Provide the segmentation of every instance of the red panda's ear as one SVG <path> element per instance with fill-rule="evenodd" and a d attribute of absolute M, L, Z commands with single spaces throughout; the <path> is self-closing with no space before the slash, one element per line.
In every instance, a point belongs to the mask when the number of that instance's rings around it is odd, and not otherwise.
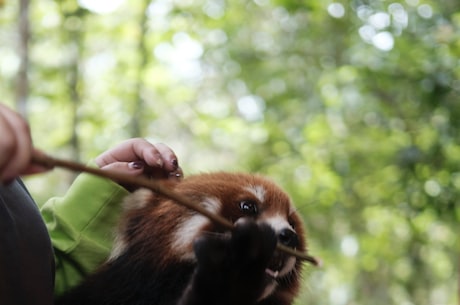
<path fill-rule="evenodd" d="M 123 205 L 124 211 L 128 211 L 142 209 L 165 198 L 160 195 L 148 189 L 144 188 L 140 188 L 129 195 L 124 199 Z M 173 190 L 183 179 L 168 179 L 166 180 L 159 180 L 163 187 Z"/>
<path fill-rule="evenodd" d="M 142 188 L 136 191 L 125 198 L 123 203 L 123 207 L 125 211 L 128 211 L 141 209 L 147 206 L 158 199 L 158 197 L 155 193 L 148 189 Z"/>

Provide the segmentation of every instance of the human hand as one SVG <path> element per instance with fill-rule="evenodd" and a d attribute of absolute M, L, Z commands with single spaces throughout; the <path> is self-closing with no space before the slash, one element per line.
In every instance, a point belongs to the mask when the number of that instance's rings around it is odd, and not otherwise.
<path fill-rule="evenodd" d="M 6 183 L 21 175 L 43 172 L 47 170 L 45 167 L 31 163 L 31 158 L 32 154 L 37 154 L 42 153 L 33 148 L 29 125 L 20 115 L 2 104 L 0 104 L 0 183 Z"/>
<path fill-rule="evenodd" d="M 134 138 L 125 141 L 112 148 L 98 156 L 95 161 L 98 167 L 105 170 L 112 170 L 134 176 L 143 176 L 154 179 L 174 179 L 178 180 L 182 178 L 183 174 L 181 169 L 178 163 L 178 159 L 173 151 L 166 145 L 161 143 L 153 144 L 141 138 Z M 126 188 L 132 190 L 131 186 Z"/>

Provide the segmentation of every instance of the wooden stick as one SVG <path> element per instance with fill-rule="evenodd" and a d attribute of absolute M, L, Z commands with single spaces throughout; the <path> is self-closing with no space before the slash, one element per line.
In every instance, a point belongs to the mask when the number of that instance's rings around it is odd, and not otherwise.
<path fill-rule="evenodd" d="M 32 162 L 43 166 L 50 169 L 56 167 L 64 168 L 78 172 L 84 172 L 116 181 L 119 183 L 127 184 L 147 188 L 155 192 L 165 196 L 180 204 L 201 214 L 207 217 L 212 221 L 221 226 L 232 231 L 233 225 L 231 222 L 224 218 L 207 210 L 200 205 L 194 203 L 184 196 L 175 192 L 156 181 L 141 177 L 136 177 L 114 171 L 104 170 L 93 167 L 89 167 L 77 162 L 59 159 L 42 154 L 36 154 L 32 156 Z M 277 245 L 277 249 L 319 267 L 320 263 L 316 258 L 306 254 L 295 250 L 278 243 Z"/>

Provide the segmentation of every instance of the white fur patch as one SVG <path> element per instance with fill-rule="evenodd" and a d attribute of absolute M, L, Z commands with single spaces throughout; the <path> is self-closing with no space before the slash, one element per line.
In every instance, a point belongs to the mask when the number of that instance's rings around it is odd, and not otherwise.
<path fill-rule="evenodd" d="M 266 191 L 264 187 L 259 185 L 252 185 L 245 188 L 245 189 L 255 195 L 260 202 L 264 202 L 265 198 L 265 195 Z"/>
<path fill-rule="evenodd" d="M 121 237 L 117 235 L 115 238 L 112 248 L 111 252 L 108 259 L 110 261 L 112 261 L 119 257 L 125 250 L 127 246 L 125 242 Z"/>
<path fill-rule="evenodd" d="M 196 237 L 200 234 L 203 229 L 203 227 L 209 224 L 210 220 L 206 217 L 199 214 L 195 214 L 180 224 L 175 234 L 171 248 L 176 252 L 180 253 L 181 258 L 184 260 L 194 260 L 194 254 L 192 248 L 192 244 Z M 220 212 L 222 204 L 217 198 L 206 198 L 201 204 L 205 209 L 213 213 L 217 214 Z"/>
<path fill-rule="evenodd" d="M 215 214 L 217 214 L 221 211 L 222 207 L 222 204 L 218 198 L 206 198 L 201 204 L 205 209 Z"/>
<path fill-rule="evenodd" d="M 123 203 L 124 208 L 127 210 L 131 210 L 140 209 L 146 207 L 150 201 L 151 201 L 153 196 L 151 191 L 147 189 L 139 189 L 131 195 L 126 197 L 126 198 Z"/>
<path fill-rule="evenodd" d="M 270 225 L 275 231 L 275 232 L 279 232 L 283 229 L 290 228 L 288 229 L 293 229 L 289 223 L 286 218 L 278 214 L 274 216 L 263 219 L 263 223 L 264 222 Z"/>
<path fill-rule="evenodd" d="M 152 199 L 153 196 L 151 191 L 143 188 L 138 190 L 131 195 L 126 197 L 123 202 L 123 206 L 125 210 L 130 210 L 141 209 L 147 206 Z M 108 259 L 110 261 L 114 260 L 120 256 L 126 250 L 127 246 L 126 242 L 123 240 L 123 236 L 119 236 L 119 234 L 117 234 L 114 241 L 111 252 Z"/>

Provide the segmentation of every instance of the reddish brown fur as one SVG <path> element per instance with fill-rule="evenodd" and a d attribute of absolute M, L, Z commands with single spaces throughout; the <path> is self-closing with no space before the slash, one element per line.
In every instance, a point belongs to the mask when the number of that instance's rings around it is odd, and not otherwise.
<path fill-rule="evenodd" d="M 201 202 L 206 198 L 218 197 L 222 204 L 221 215 L 233 222 L 243 216 L 237 204 L 242 200 L 252 200 L 258 203 L 260 220 L 269 216 L 280 215 L 286 218 L 298 235 L 300 244 L 297 249 L 301 251 L 306 251 L 305 234 L 300 216 L 292 208 L 288 195 L 272 182 L 260 176 L 244 174 L 214 173 L 191 176 L 172 186 L 175 191 L 186 196 L 197 203 Z M 171 250 L 174 234 L 178 230 L 178 226 L 197 213 L 160 196 L 151 193 L 143 200 L 147 201 L 141 208 L 132 208 L 139 205 L 139 198 L 144 197 L 135 194 L 126 201 L 126 211 L 120 229 L 123 235 L 122 240 L 131 249 L 139 248 L 139 258 L 151 258 L 153 264 L 162 268 L 178 261 L 187 253 Z M 277 288 L 271 298 L 282 304 L 290 304 L 298 292 L 301 263 L 298 259 L 294 271 L 281 280 Z M 251 191 L 244 189 L 245 186 L 262 186 L 265 191 L 265 199 L 262 203 Z M 202 231 L 216 231 L 217 229 L 212 223 L 208 223 Z M 190 240 L 190 246 L 186 248 L 185 252 L 192 252 L 192 246 L 193 240 Z"/>

